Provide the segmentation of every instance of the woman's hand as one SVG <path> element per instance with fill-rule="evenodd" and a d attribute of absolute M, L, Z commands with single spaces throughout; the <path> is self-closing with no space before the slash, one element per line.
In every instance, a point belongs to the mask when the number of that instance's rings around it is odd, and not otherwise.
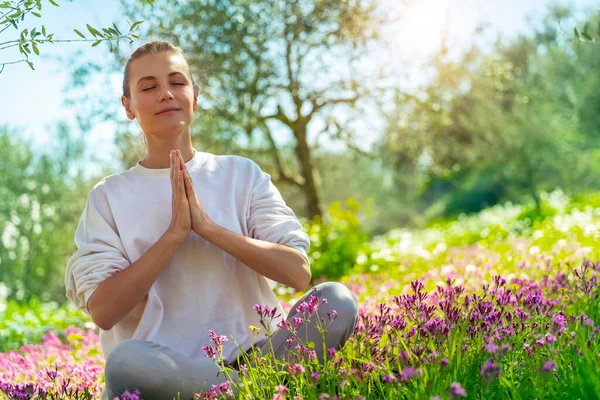
<path fill-rule="evenodd" d="M 171 151 L 170 158 L 170 176 L 172 191 L 172 219 L 168 231 L 179 241 L 185 240 L 191 232 L 192 226 L 189 202 L 186 195 L 184 179 L 184 175 L 181 166 L 181 160 L 174 151 Z"/>
<path fill-rule="evenodd" d="M 185 186 L 185 191 L 189 205 L 189 210 L 191 218 L 191 230 L 203 237 L 203 232 L 212 225 L 214 225 L 213 221 L 210 219 L 196 195 L 191 177 L 179 150 L 176 150 L 179 161 L 183 175 L 183 178 Z"/>

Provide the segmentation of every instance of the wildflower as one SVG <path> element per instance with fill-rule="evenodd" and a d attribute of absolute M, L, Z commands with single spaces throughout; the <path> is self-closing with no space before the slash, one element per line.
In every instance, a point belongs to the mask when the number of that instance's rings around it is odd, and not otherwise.
<path fill-rule="evenodd" d="M 141 400 L 140 394 L 139 390 L 136 390 L 132 393 L 128 392 L 130 391 L 126 391 L 120 396 L 120 400 Z"/>
<path fill-rule="evenodd" d="M 492 381 L 497 378 L 500 374 L 501 371 L 500 366 L 496 365 L 495 364 L 493 360 L 488 359 L 484 364 L 481 370 L 480 374 L 481 376 L 486 378 L 488 382 L 488 383 Z"/>
<path fill-rule="evenodd" d="M 556 338 L 557 337 L 553 336 L 549 331 L 545 336 L 546 343 L 550 344 L 556 342 Z"/>
<path fill-rule="evenodd" d="M 456 382 L 453 382 L 450 386 L 448 392 L 452 399 L 456 399 L 460 397 L 466 397 L 467 395 L 466 391 L 461 387 L 460 383 Z"/>
<path fill-rule="evenodd" d="M 320 375 L 319 373 L 315 371 L 310 374 L 310 377 L 315 381 L 317 381 L 319 379 Z"/>
<path fill-rule="evenodd" d="M 448 365 L 449 361 L 447 358 L 443 358 L 440 362 L 441 367 L 443 368 Z"/>
<path fill-rule="evenodd" d="M 411 378 L 415 376 L 415 370 L 413 367 L 409 367 L 407 368 L 403 368 L 401 374 L 401 380 L 404 382 L 406 382 Z"/>
<path fill-rule="evenodd" d="M 331 349 L 327 349 L 327 352 L 328 356 L 333 357 L 337 352 L 338 351 L 334 348 L 329 348 Z"/>
<path fill-rule="evenodd" d="M 395 376 L 388 374 L 386 374 L 383 378 L 383 383 L 385 384 L 389 384 L 396 380 Z"/>
<path fill-rule="evenodd" d="M 286 366 L 291 376 L 296 376 L 301 373 L 303 373 L 305 372 L 305 368 L 300 364 L 297 363 L 292 365 L 288 363 L 287 362 Z"/>
<path fill-rule="evenodd" d="M 487 343 L 489 344 L 485 344 L 484 347 L 490 354 L 494 355 L 497 351 L 498 347 L 496 344 L 492 343 Z"/>
<path fill-rule="evenodd" d="M 556 366 L 556 364 L 553 360 L 549 360 L 545 362 L 544 363 L 540 369 L 540 372 L 545 373 L 549 373 L 555 370 Z"/>
<path fill-rule="evenodd" d="M 330 397 L 330 395 L 326 393 L 322 393 L 319 397 L 319 400 L 323 400 L 331 398 Z"/>

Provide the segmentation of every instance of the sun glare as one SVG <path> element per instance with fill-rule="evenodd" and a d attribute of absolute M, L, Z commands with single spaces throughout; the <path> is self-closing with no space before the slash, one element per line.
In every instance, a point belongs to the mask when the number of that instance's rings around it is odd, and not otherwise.
<path fill-rule="evenodd" d="M 394 46 L 393 51 L 398 52 L 398 56 L 425 58 L 440 50 L 443 39 L 449 47 L 460 46 L 466 44 L 475 27 L 475 15 L 476 11 L 462 1 L 452 0 L 415 0 L 407 5 L 394 5 L 401 17 L 399 21 L 389 28 L 388 36 Z"/>

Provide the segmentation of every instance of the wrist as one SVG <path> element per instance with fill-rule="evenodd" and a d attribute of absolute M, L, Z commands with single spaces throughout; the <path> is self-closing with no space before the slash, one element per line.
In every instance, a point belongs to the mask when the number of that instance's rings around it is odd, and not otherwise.
<path fill-rule="evenodd" d="M 187 236 L 185 237 L 181 234 L 179 234 L 176 232 L 170 229 L 168 229 L 164 234 L 162 238 L 164 240 L 168 243 L 174 245 L 174 246 L 178 246 L 184 241 Z"/>
<path fill-rule="evenodd" d="M 203 224 L 201 228 L 194 229 L 194 232 L 206 240 L 210 240 L 208 239 L 221 227 L 212 221 L 206 222 L 208 223 Z"/>

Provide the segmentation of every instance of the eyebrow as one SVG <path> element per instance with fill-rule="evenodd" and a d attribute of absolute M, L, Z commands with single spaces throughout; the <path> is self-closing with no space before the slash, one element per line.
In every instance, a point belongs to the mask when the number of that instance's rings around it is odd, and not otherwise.
<path fill-rule="evenodd" d="M 153 80 L 157 79 L 153 76 L 146 76 L 139 79 L 136 85 L 140 85 L 138 84 L 145 80 Z M 176 75 L 180 75 L 184 77 L 185 79 L 185 75 L 183 73 L 179 72 L 173 72 L 168 75 L 170 77 Z"/>

